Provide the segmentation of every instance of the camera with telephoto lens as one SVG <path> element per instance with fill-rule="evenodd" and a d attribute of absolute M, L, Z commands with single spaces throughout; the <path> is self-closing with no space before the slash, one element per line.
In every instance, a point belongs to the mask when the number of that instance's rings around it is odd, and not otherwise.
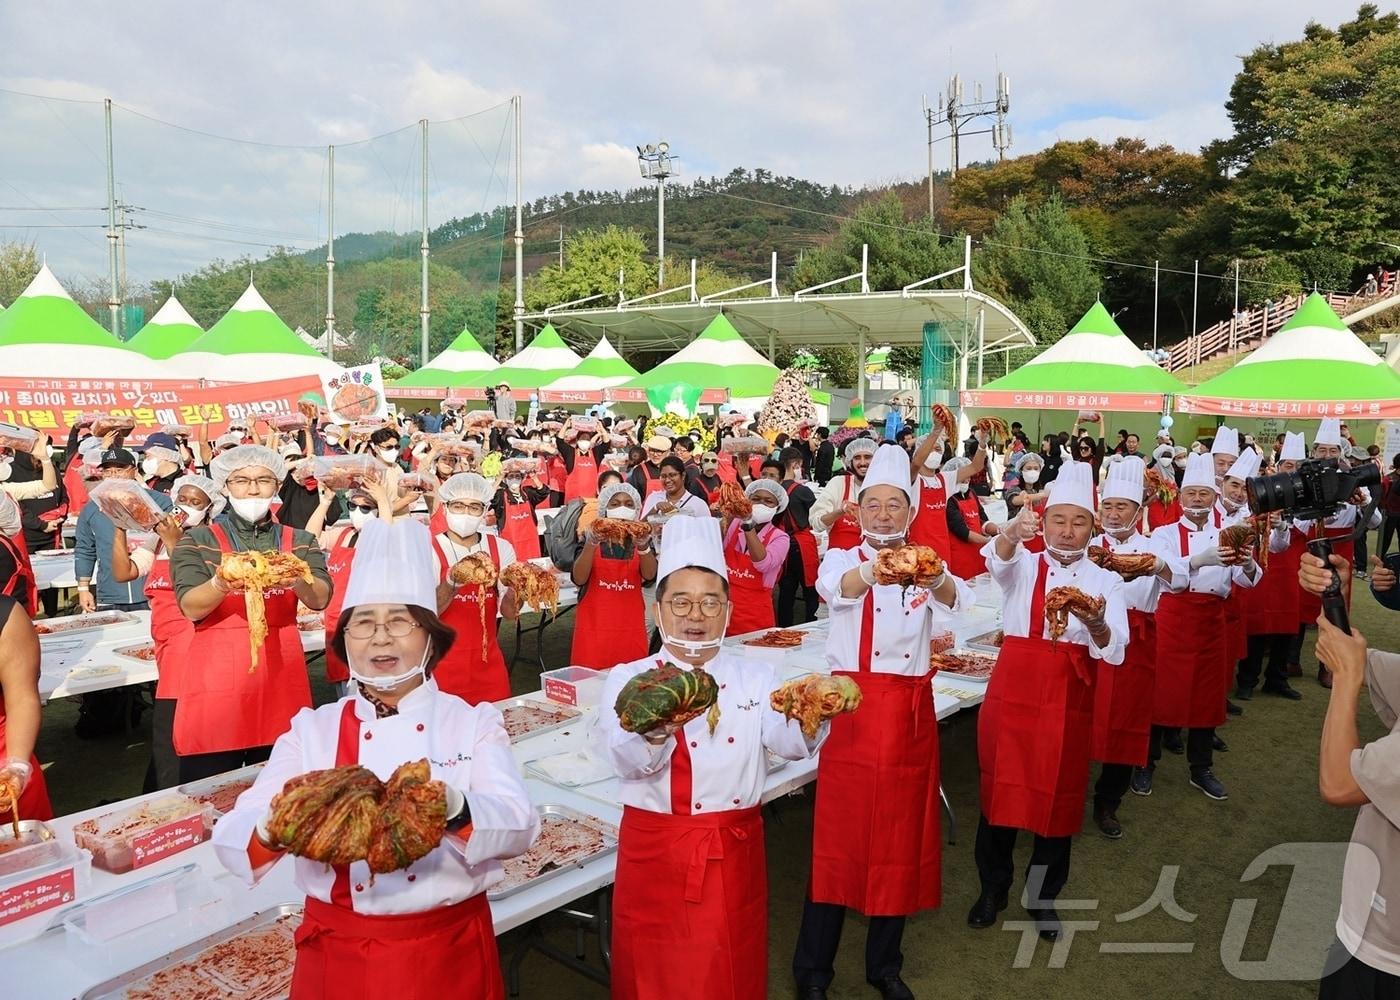
<path fill-rule="evenodd" d="M 1282 472 L 1263 477 L 1249 478 L 1246 483 L 1249 509 L 1257 515 L 1278 511 L 1287 517 L 1299 520 L 1323 520 L 1333 515 L 1362 488 L 1379 486 L 1380 482 L 1380 468 L 1370 461 L 1344 470 L 1336 459 L 1315 459 L 1301 462 L 1293 472 Z"/>
<path fill-rule="evenodd" d="M 495 387 L 487 386 L 484 390 L 485 400 L 489 409 L 494 410 L 496 399 Z"/>

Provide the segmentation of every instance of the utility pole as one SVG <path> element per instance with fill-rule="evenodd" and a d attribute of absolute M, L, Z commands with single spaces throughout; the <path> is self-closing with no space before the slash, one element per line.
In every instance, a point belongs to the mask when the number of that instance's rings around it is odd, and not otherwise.
<path fill-rule="evenodd" d="M 326 351 L 328 359 L 334 360 L 335 336 L 334 279 L 335 260 L 334 255 L 334 145 L 328 145 L 328 188 L 327 199 L 328 209 L 327 266 L 327 312 L 325 318 Z"/>
<path fill-rule="evenodd" d="M 112 128 L 112 100 L 104 98 L 108 206 L 109 224 L 108 229 L 109 253 L 109 297 L 110 331 L 114 337 L 120 337 L 120 311 L 121 301 L 118 284 L 118 262 L 116 202 L 114 172 Z"/>
<path fill-rule="evenodd" d="M 558 254 L 558 265 L 561 272 L 564 270 L 564 227 L 562 222 L 559 227 Z"/>
<path fill-rule="evenodd" d="M 678 172 L 668 142 L 662 141 L 656 144 L 649 144 L 644 147 L 637 146 L 640 172 L 643 178 L 656 180 L 658 185 L 658 289 L 664 288 L 664 268 L 665 264 L 664 227 L 665 183 L 667 178 Z"/>
<path fill-rule="evenodd" d="M 515 350 L 518 354 L 523 348 L 523 317 L 525 309 L 523 295 L 523 246 L 524 240 L 522 224 L 523 205 L 522 182 L 522 164 L 523 158 L 521 113 L 522 115 L 522 99 L 520 95 L 513 97 L 515 117 L 515 193 L 516 197 L 515 216 L 515 301 L 514 306 Z"/>
<path fill-rule="evenodd" d="M 973 102 L 964 102 L 961 75 L 954 74 L 949 80 L 946 92 L 940 92 L 937 105 L 930 107 L 925 100 L 924 110 L 929 135 L 930 213 L 932 214 L 932 134 L 935 123 L 948 125 L 951 150 L 950 176 L 955 178 L 960 165 L 960 143 L 963 136 L 990 134 L 1000 162 L 1004 161 L 1006 151 L 1012 144 L 1012 130 L 1005 118 L 1009 112 L 1010 85 L 1008 76 L 999 72 L 997 76 L 997 91 L 994 100 L 983 100 L 980 84 L 975 85 Z M 967 126 L 979 119 L 993 116 L 996 122 L 988 128 L 968 130 Z"/>
<path fill-rule="evenodd" d="M 118 220 L 119 274 L 120 274 L 119 285 L 123 302 L 128 287 L 125 233 L 127 228 L 126 212 L 129 206 L 120 200 L 117 206 L 119 215 Z"/>
<path fill-rule="evenodd" d="M 1159 282 L 1160 260 L 1154 260 L 1154 297 L 1153 320 L 1153 349 L 1155 354 L 1158 349 L 1158 324 Z"/>
<path fill-rule="evenodd" d="M 421 365 L 426 366 L 429 359 L 430 308 L 429 303 L 429 254 L 428 229 L 428 119 L 419 120 L 422 129 L 421 182 L 422 210 L 422 224 L 420 249 L 421 257 L 421 298 L 420 313 Z"/>
<path fill-rule="evenodd" d="M 922 99 L 922 107 L 927 129 L 927 180 L 928 214 L 931 221 L 934 216 L 934 208 L 933 129 L 935 118 L 935 111 L 928 103 L 926 93 Z"/>

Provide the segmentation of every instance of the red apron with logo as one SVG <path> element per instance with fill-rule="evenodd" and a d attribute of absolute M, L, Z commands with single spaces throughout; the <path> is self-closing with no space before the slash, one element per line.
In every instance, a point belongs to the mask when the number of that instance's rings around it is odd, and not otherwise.
<path fill-rule="evenodd" d="M 614 557 L 605 554 L 604 548 L 620 551 L 612 546 L 599 545 L 595 550 L 589 577 L 577 607 L 577 619 L 573 633 L 570 664 L 604 670 L 646 656 L 650 646 L 645 623 L 645 603 L 643 597 L 639 554 L 630 542 L 623 550 L 625 555 Z"/>
<path fill-rule="evenodd" d="M 303 920 L 295 935 L 296 954 L 290 1000 L 377 1000 L 389 994 L 405 1000 L 503 1000 L 505 994 L 489 904 L 484 892 L 452 905 L 414 913 L 376 915 L 355 913 L 352 907 L 348 865 L 336 866 L 331 904 L 307 896 Z M 335 764 L 339 768 L 358 763 L 359 721 L 351 701 L 343 707 Z"/>
<path fill-rule="evenodd" d="M 1153 724 L 1168 727 L 1211 728 L 1224 724 L 1226 718 L 1225 702 L 1229 678 L 1226 668 L 1225 613 L 1223 599 L 1211 594 L 1187 592 L 1162 593 L 1157 610 L 1157 659 L 1154 687 Z M 1189 557 L 1189 533 L 1184 525 L 1178 525 L 1180 555 Z"/>
<path fill-rule="evenodd" d="M 1302 536 L 1296 532 L 1290 532 L 1290 544 L 1283 552 L 1269 552 L 1268 565 L 1256 586 L 1242 591 L 1246 613 L 1246 630 L 1248 635 L 1276 635 L 1296 633 L 1300 620 L 1299 602 L 1302 590 L 1298 582 L 1298 573 L 1302 554 L 1306 551 Z"/>
<path fill-rule="evenodd" d="M 763 824 L 759 807 L 701 814 L 664 814 L 624 806 L 614 887 L 611 997 L 621 1000 L 767 1000 L 768 936 L 767 879 Z M 689 781 L 689 756 L 678 751 L 671 759 L 672 782 Z M 688 805 L 688 791 L 684 798 L 672 797 Z"/>
<path fill-rule="evenodd" d="M 948 497 L 945 484 L 940 473 L 932 477 L 936 485 L 930 486 L 926 483 L 920 484 L 918 505 L 909 527 L 907 539 L 909 543 L 931 547 L 942 556 L 949 556 L 953 551 L 946 513 Z M 985 566 L 979 572 L 985 571 Z"/>
<path fill-rule="evenodd" d="M 781 523 L 788 532 L 794 544 L 800 552 L 804 587 L 814 587 L 816 582 L 819 562 L 817 539 L 809 527 L 798 529 L 786 510 L 780 517 L 785 518 Z M 784 487 L 790 501 L 798 484 L 793 482 Z"/>
<path fill-rule="evenodd" d="M 858 519 L 844 512 L 831 525 L 828 535 L 828 549 L 851 549 L 861 544 L 863 533 Z M 852 502 L 851 489 L 853 476 L 849 473 L 844 477 L 842 503 Z"/>
<path fill-rule="evenodd" d="M 23 585 L 25 595 L 24 607 L 32 620 L 37 614 L 38 602 L 36 581 L 26 542 L 21 531 L 12 537 L 0 534 L 0 548 L 6 549 L 16 567 L 16 572 L 0 591 L 0 595 L 15 597 Z"/>
<path fill-rule="evenodd" d="M 573 469 L 568 472 L 563 484 L 563 495 L 566 503 L 578 498 L 593 499 L 598 495 L 598 466 L 591 450 L 587 451 L 575 450 Z"/>
<path fill-rule="evenodd" d="M 312 705 L 305 659 L 296 622 L 297 595 L 290 589 L 270 589 L 264 593 L 268 633 L 255 668 L 251 669 L 251 656 L 244 594 L 228 593 L 209 615 L 194 624 L 190 647 L 199 654 L 190 657 L 180 677 L 173 732 L 174 748 L 182 756 L 219 752 L 272 745 L 287 728 L 295 713 Z M 222 525 L 212 523 L 209 527 L 224 554 L 236 551 Z M 281 526 L 280 550 L 290 552 L 293 542 L 293 528 Z"/>
<path fill-rule="evenodd" d="M 176 699 L 180 693 L 180 674 L 189 668 L 192 644 L 195 633 L 194 625 L 180 610 L 173 587 L 168 556 L 155 560 L 147 576 L 144 591 L 151 613 L 150 630 L 155 649 L 155 660 L 158 676 L 154 698 L 159 699 Z"/>
<path fill-rule="evenodd" d="M 1102 762 L 1142 766 L 1146 765 L 1152 715 L 1156 653 L 1156 632 L 1154 615 L 1139 610 L 1128 609 L 1129 641 L 1122 666 L 1113 666 L 1095 659 L 1096 670 L 1092 759 Z"/>
<path fill-rule="evenodd" d="M 1332 553 L 1341 557 L 1348 562 L 1353 562 L 1355 555 L 1355 540 L 1349 537 L 1354 530 L 1354 526 L 1350 528 L 1327 529 L 1320 527 L 1318 522 L 1314 522 L 1299 550 L 1298 560 L 1306 549 L 1306 541 L 1318 538 L 1320 533 L 1331 540 Z M 1298 586 L 1298 624 L 1304 626 L 1314 626 L 1322 611 L 1321 598 L 1304 590 Z M 1343 585 L 1343 594 L 1347 610 L 1351 608 L 1351 579 L 1349 575 Z M 1294 580 L 1296 586 L 1296 573 Z"/>
<path fill-rule="evenodd" d="M 436 667 L 433 676 L 442 691 L 459 696 L 472 704 L 498 701 L 511 697 L 509 676 L 497 637 L 498 591 L 496 587 L 481 588 L 475 585 L 457 588 L 447 608 L 440 615 L 441 620 L 456 630 L 457 636 L 452 646 Z M 438 559 L 441 579 L 445 580 L 451 567 L 448 557 L 435 536 L 434 549 Z M 491 535 L 484 535 L 490 557 L 499 572 L 500 560 L 496 538 Z"/>
<path fill-rule="evenodd" d="M 1034 638 L 1006 635 L 978 717 L 978 743 L 981 809 L 990 824 L 1028 830 L 1045 837 L 1072 836 L 1081 830 L 1093 731 L 1094 669 L 1088 649 L 1083 645 L 1045 639 L 1044 595 L 1049 566 L 1042 555 L 1030 610 L 1030 629 L 1038 635 Z"/>
<path fill-rule="evenodd" d="M 965 580 L 987 572 L 986 560 L 981 551 L 982 546 L 970 541 L 950 537 L 949 544 L 950 559 L 948 561 L 954 575 Z M 961 513 L 970 532 L 981 533 L 980 505 L 978 498 L 975 494 L 969 493 L 955 498 L 954 502 Z"/>
<path fill-rule="evenodd" d="M 732 544 L 727 545 L 724 554 L 727 567 L 732 611 L 726 635 L 730 636 L 774 627 L 776 623 L 773 601 L 774 588 L 766 586 L 747 551 L 745 536 L 741 532 Z M 759 531 L 760 541 L 766 546 L 779 529 L 766 524 Z"/>
<path fill-rule="evenodd" d="M 348 663 L 332 649 L 331 639 L 336 631 L 355 554 L 355 543 L 358 538 L 358 531 L 351 529 L 341 533 L 326 555 L 327 570 L 333 584 L 331 599 L 322 613 L 326 639 L 324 654 L 325 677 L 328 682 L 341 683 L 349 681 Z"/>
<path fill-rule="evenodd" d="M 50 820 L 54 818 L 54 813 L 47 794 L 44 773 L 36 756 L 31 754 L 28 762 L 31 769 L 29 781 L 19 798 L 19 820 Z M 5 737 L 5 714 L 3 700 L 0 700 L 0 759 L 7 759 L 3 755 L 6 746 Z M 9 809 L 0 809 L 0 825 L 9 824 L 13 818 Z"/>
<path fill-rule="evenodd" d="M 523 498 L 518 502 L 511 501 L 507 490 L 504 505 L 505 524 L 500 528 L 499 534 L 513 546 L 518 560 L 525 561 L 541 557 L 541 552 L 539 530 L 531 504 Z"/>
<path fill-rule="evenodd" d="M 873 588 L 863 601 L 858 671 L 833 671 L 833 676 L 850 676 L 862 691 L 862 703 L 855 712 L 835 717 L 819 757 L 815 810 L 810 898 L 815 902 L 844 905 L 868 916 L 906 916 L 941 904 L 940 748 L 930 674 L 906 675 L 871 671 L 871 653 L 874 631 Z"/>

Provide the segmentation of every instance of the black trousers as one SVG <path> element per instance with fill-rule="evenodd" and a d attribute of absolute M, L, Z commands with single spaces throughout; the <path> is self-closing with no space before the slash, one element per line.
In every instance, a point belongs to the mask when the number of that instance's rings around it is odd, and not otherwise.
<path fill-rule="evenodd" d="M 1071 836 L 1049 837 L 1034 835 L 1034 842 L 1026 871 L 1027 887 L 1027 909 L 1034 910 L 1050 907 L 1063 889 L 1069 875 L 1072 840 Z M 992 825 L 983 813 L 979 818 L 975 841 L 974 854 L 983 893 L 995 893 L 1009 890 L 1014 880 L 1014 848 L 1019 832 L 1018 828 Z"/>
<path fill-rule="evenodd" d="M 838 949 L 847 909 L 838 904 L 816 903 L 805 899 L 793 965 L 794 976 L 799 990 L 813 987 L 828 988 L 834 979 L 834 961 Z M 868 917 L 865 960 L 867 981 L 874 983 L 900 974 L 903 960 L 901 945 L 906 918 L 902 916 Z"/>
<path fill-rule="evenodd" d="M 1354 545 L 1353 565 L 1355 570 L 1363 572 L 1369 572 L 1368 558 L 1369 538 L 1369 531 L 1360 534 L 1356 539 Z"/>
<path fill-rule="evenodd" d="M 1094 787 L 1094 804 L 1096 808 L 1103 807 L 1114 810 L 1119 807 L 1130 785 L 1133 765 L 1110 763 L 1104 763 Z"/>
<path fill-rule="evenodd" d="M 1240 661 L 1237 671 L 1238 688 L 1252 690 L 1258 685 L 1262 671 L 1265 687 L 1287 685 L 1287 670 L 1288 658 L 1294 636 L 1290 632 L 1280 634 L 1254 635 L 1249 637 L 1246 657 Z"/>
<path fill-rule="evenodd" d="M 776 621 L 778 626 L 786 628 L 799 623 L 806 623 L 816 620 L 819 603 L 819 596 L 814 586 L 810 587 L 805 585 L 800 550 L 789 555 L 779 580 L 776 611 Z M 795 618 L 796 603 L 799 591 L 802 595 L 805 610 L 800 622 Z M 797 549 L 794 542 L 792 548 Z"/>
<path fill-rule="evenodd" d="M 1213 764 L 1213 740 L 1216 730 L 1212 728 L 1191 728 L 1187 730 L 1186 743 L 1186 755 L 1189 768 L 1193 773 L 1199 771 L 1211 768 Z M 1149 746 L 1149 761 L 1154 767 L 1162 756 L 1162 738 L 1168 728 L 1154 725 L 1150 731 Z"/>
<path fill-rule="evenodd" d="M 1379 533 L 1380 537 L 1377 555 L 1383 559 L 1388 554 L 1392 540 L 1400 531 L 1400 515 L 1387 515 L 1384 519 Z"/>
<path fill-rule="evenodd" d="M 153 700 L 152 723 L 152 754 L 143 786 L 143 795 L 180 785 L 179 760 L 173 748 L 173 726 L 176 701 L 172 699 L 157 698 Z"/>
<path fill-rule="evenodd" d="M 1319 982 L 1318 1000 L 1400 1000 L 1400 977 L 1381 971 L 1369 966 L 1349 953 L 1341 942 L 1337 939 L 1330 950 L 1327 965 L 1335 969 Z"/>
<path fill-rule="evenodd" d="M 255 763 L 265 762 L 269 757 L 272 749 L 271 745 L 220 752 L 180 756 L 179 761 L 178 777 L 181 784 L 225 773 Z"/>

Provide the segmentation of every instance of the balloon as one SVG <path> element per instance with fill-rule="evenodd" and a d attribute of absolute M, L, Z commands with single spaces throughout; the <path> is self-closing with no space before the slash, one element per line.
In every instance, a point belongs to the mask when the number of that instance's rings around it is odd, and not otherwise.
<path fill-rule="evenodd" d="M 1169 415 L 1165 415 L 1161 418 L 1160 425 L 1163 429 L 1170 429 L 1174 424 L 1174 418 Z"/>

